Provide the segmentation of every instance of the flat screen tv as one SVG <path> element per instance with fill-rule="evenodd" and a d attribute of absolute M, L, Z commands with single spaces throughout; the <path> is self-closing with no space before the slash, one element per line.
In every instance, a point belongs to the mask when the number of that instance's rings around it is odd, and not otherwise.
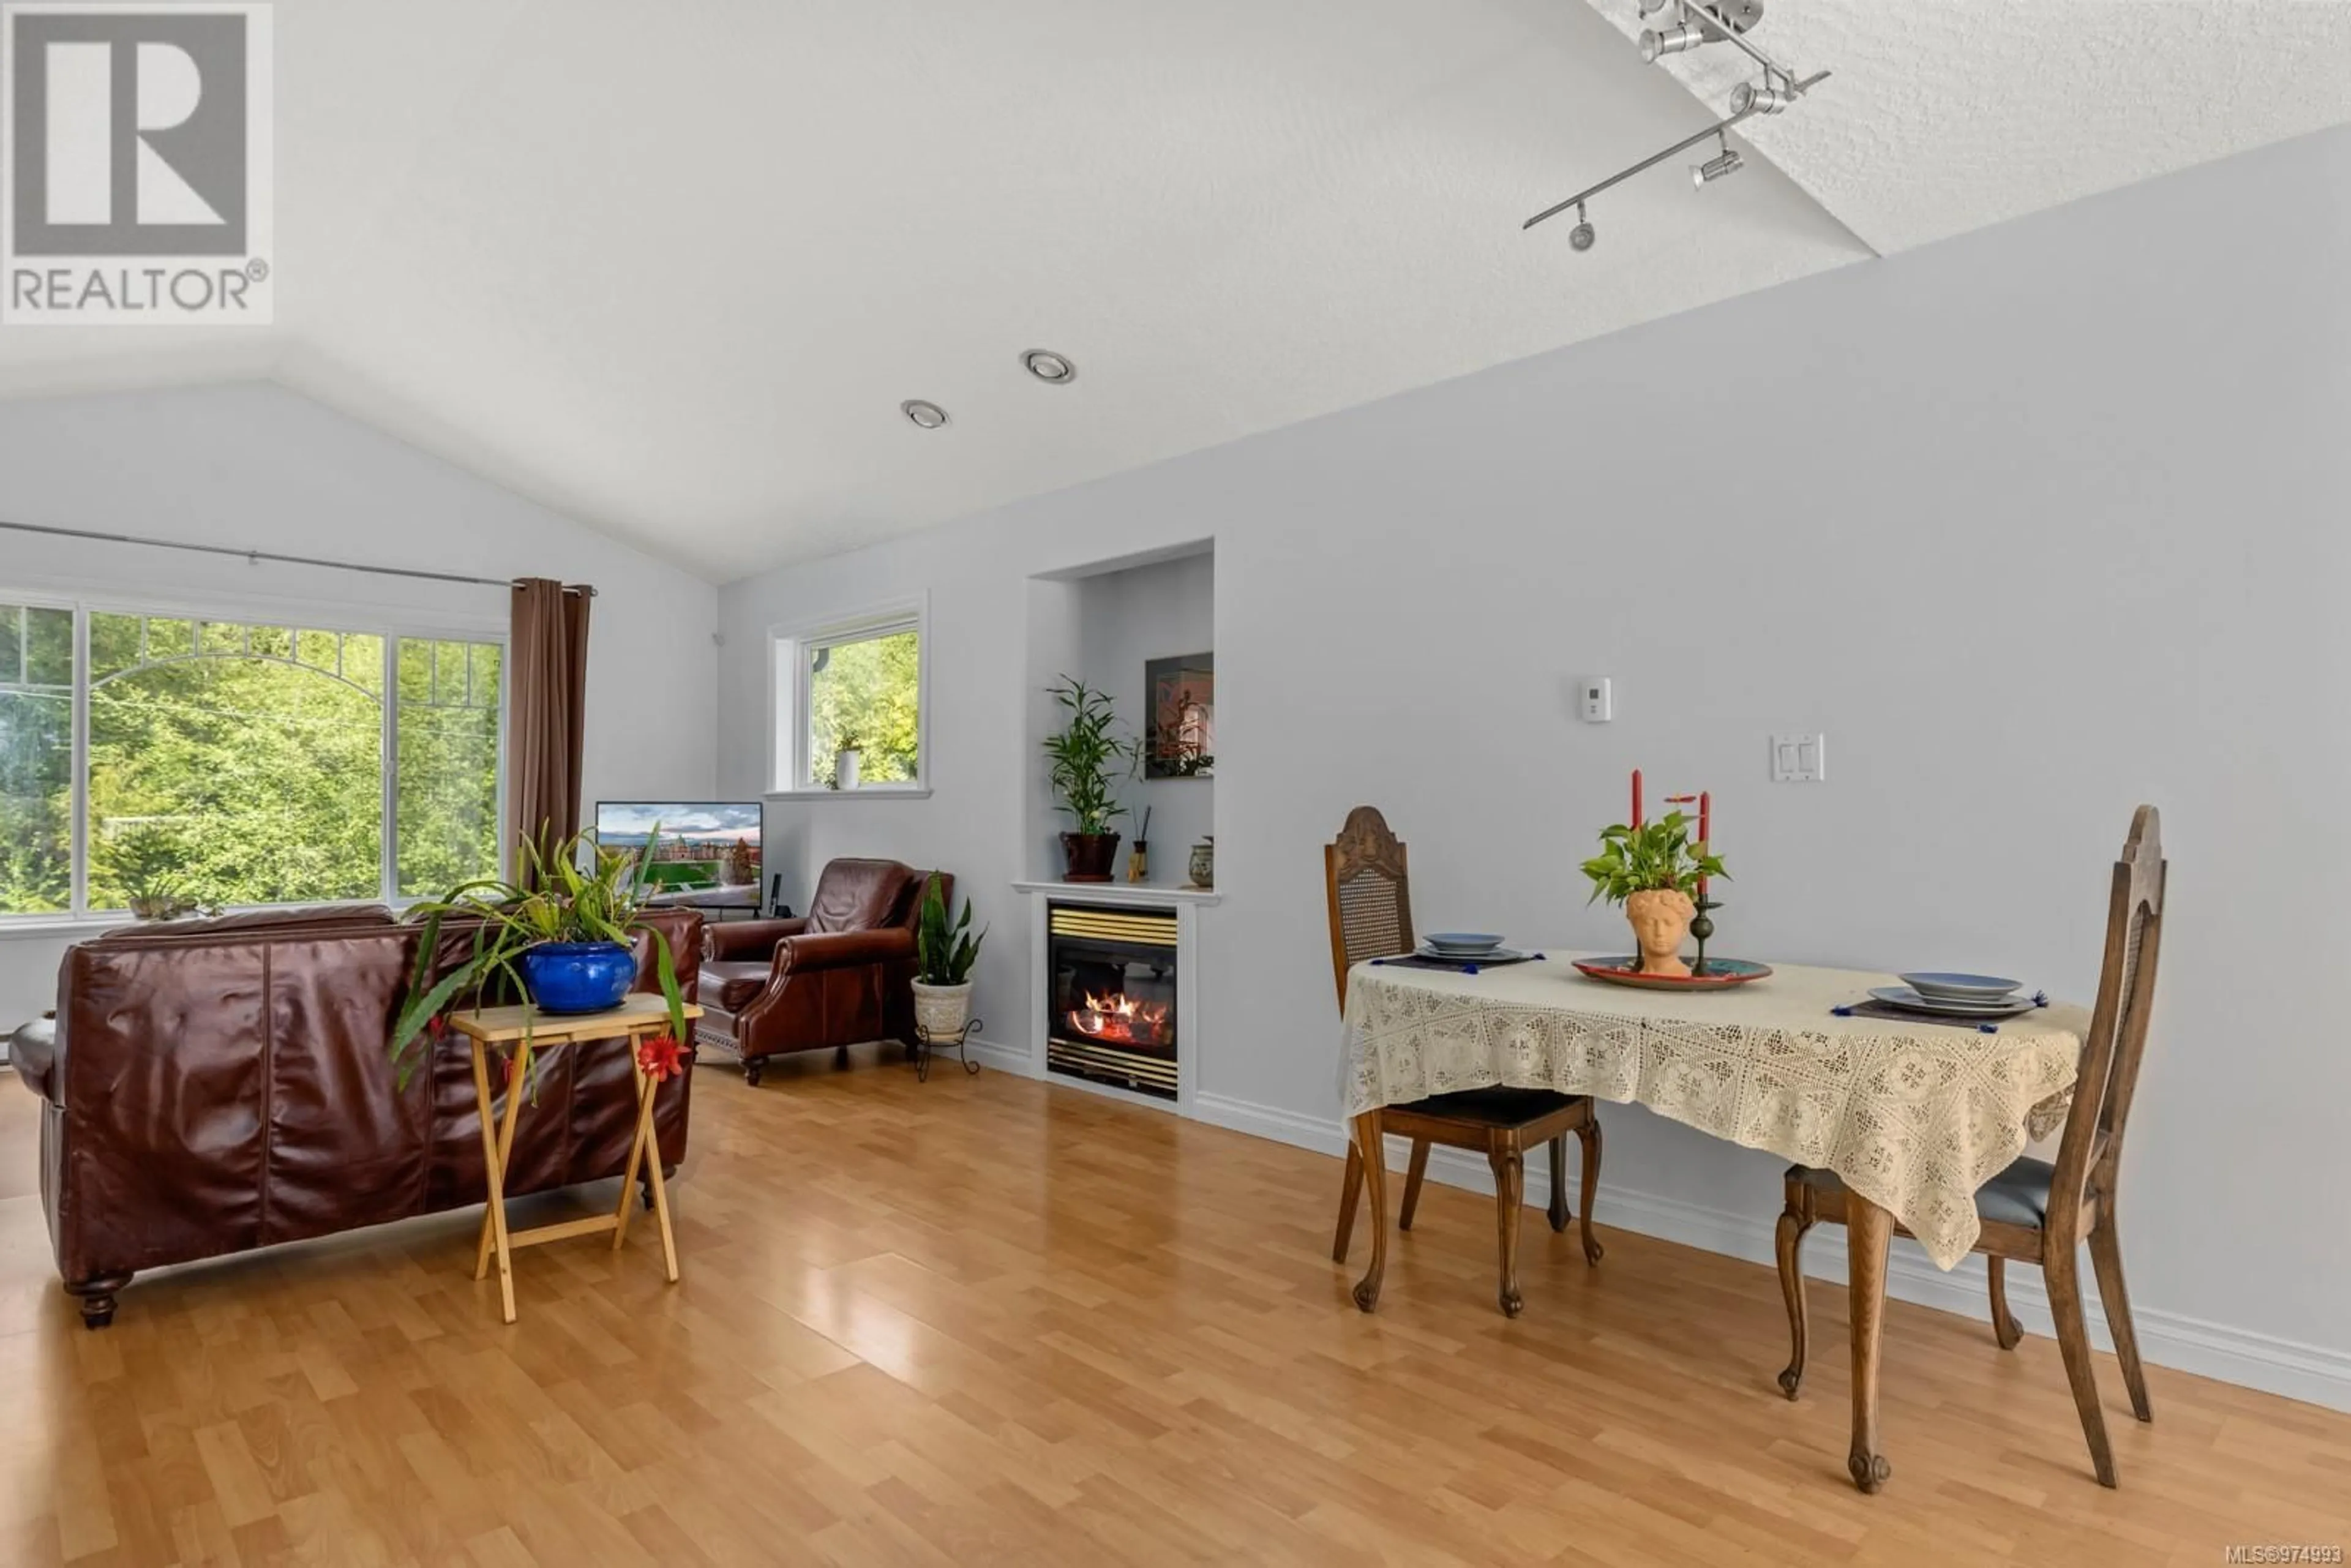
<path fill-rule="evenodd" d="M 595 821 L 598 842 L 606 848 L 642 852 L 649 841 L 653 844 L 649 877 L 665 887 L 681 890 L 738 883 L 758 885 L 760 880 L 761 805 L 758 802 L 599 801 Z M 748 850 L 748 874 L 744 876 L 738 844 Z"/>

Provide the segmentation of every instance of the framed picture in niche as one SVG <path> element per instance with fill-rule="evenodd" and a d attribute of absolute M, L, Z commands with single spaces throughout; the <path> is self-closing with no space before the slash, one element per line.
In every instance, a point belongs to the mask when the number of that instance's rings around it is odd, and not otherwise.
<path fill-rule="evenodd" d="M 1200 653 L 1146 661 L 1147 722 L 1144 741 L 1144 777 L 1148 779 L 1213 777 L 1214 758 L 1214 672 L 1212 653 Z"/>

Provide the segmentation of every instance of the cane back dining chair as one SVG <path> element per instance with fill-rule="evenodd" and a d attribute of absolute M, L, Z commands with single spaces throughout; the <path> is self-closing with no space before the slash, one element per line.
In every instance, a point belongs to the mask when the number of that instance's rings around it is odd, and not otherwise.
<path fill-rule="evenodd" d="M 1547 1143 L 1552 1176 L 1548 1218 L 1553 1232 L 1564 1232 L 1572 1217 L 1565 1192 L 1565 1139 L 1573 1133 L 1581 1141 L 1581 1239 L 1587 1263 L 1597 1265 L 1604 1250 L 1593 1234 L 1591 1215 L 1602 1157 L 1602 1132 L 1590 1096 L 1495 1086 L 1445 1094 L 1382 1110 L 1384 1130 L 1410 1139 L 1411 1153 L 1398 1219 L 1399 1230 L 1413 1226 L 1432 1144 L 1483 1153 L 1493 1169 L 1497 1191 L 1500 1310 L 1513 1318 L 1522 1310 L 1517 1260 L 1526 1148 Z M 1351 967 L 1365 960 L 1407 955 L 1415 950 L 1405 850 L 1375 808 L 1362 805 L 1351 811 L 1336 841 L 1324 846 L 1330 931 L 1338 998 L 1343 1014 Z M 1346 1260 L 1365 1174 L 1361 1153 L 1351 1141 L 1332 1254 L 1334 1263 Z"/>
<path fill-rule="evenodd" d="M 2110 1333 L 2134 1414 L 2143 1423 L 2152 1416 L 2127 1298 L 2116 1218 L 2118 1169 L 2127 1118 L 2143 1056 L 2157 974 L 2166 873 L 2156 808 L 2137 808 L 2120 860 L 2114 865 L 2101 978 L 2055 1164 L 2022 1156 L 1991 1177 L 1975 1195 L 1981 1228 L 1974 1250 L 1987 1254 L 1992 1327 L 2001 1350 L 2013 1350 L 2023 1332 L 2005 1302 L 2004 1265 L 2010 1260 L 2042 1267 L 2060 1350 L 2100 1484 L 2116 1487 L 2116 1471 L 2095 1384 L 2078 1275 L 2077 1248 L 2088 1244 Z M 1806 1358 L 1805 1312 L 1800 1250 L 1803 1235 L 1815 1222 L 1845 1223 L 1845 1190 L 1834 1173 L 1794 1166 L 1785 1176 L 1786 1207 L 1777 1228 L 1777 1262 L 1791 1322 L 1792 1356 L 1779 1380 L 1789 1399 L 1796 1397 Z"/>

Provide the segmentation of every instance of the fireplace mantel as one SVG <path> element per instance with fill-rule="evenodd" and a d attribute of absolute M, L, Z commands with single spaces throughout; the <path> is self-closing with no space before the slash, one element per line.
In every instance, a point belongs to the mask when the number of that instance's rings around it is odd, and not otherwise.
<path fill-rule="evenodd" d="M 1022 894 L 1042 894 L 1054 897 L 1087 900 L 1110 904 L 1163 906 L 1172 902 L 1211 905 L 1222 900 L 1219 890 L 1118 883 L 1083 883 L 1051 881 L 1014 881 L 1011 885 Z"/>

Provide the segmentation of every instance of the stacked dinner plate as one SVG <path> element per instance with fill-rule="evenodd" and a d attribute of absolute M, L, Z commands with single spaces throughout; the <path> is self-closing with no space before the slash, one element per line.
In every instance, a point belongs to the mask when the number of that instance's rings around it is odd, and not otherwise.
<path fill-rule="evenodd" d="M 1521 956 L 1517 951 L 1502 946 L 1503 938 L 1498 935 L 1473 933 L 1445 932 L 1424 935 L 1417 956 L 1455 963 L 1468 963 Z"/>
<path fill-rule="evenodd" d="M 1870 995 L 1880 1003 L 1907 1011 L 1954 1020 L 1991 1020 L 2015 1016 L 2040 1004 L 2032 995 L 2020 995 L 2022 982 L 1997 977 L 1938 971 L 1901 974 L 1904 986 L 1872 988 Z"/>

